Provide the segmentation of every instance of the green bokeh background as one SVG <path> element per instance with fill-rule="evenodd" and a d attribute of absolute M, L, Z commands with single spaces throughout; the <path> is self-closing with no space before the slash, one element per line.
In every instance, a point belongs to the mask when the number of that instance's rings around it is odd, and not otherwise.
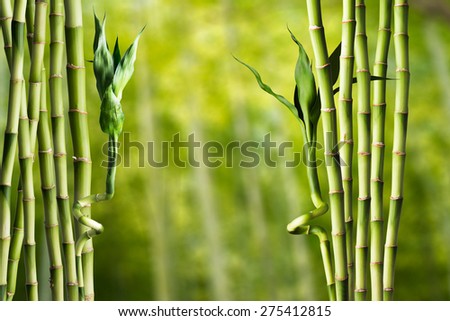
<path fill-rule="evenodd" d="M 117 34 L 123 50 L 131 43 L 139 30 L 146 25 L 139 47 L 134 76 L 125 90 L 122 103 L 126 117 L 124 129 L 129 139 L 121 147 L 122 162 L 117 172 L 116 195 L 112 201 L 93 205 L 93 217 L 104 225 L 105 233 L 94 239 L 96 300 L 327 300 L 327 295 L 317 238 L 288 235 L 285 224 L 311 206 L 304 165 L 286 169 L 285 162 L 294 152 L 300 152 L 303 140 L 296 121 L 285 107 L 259 89 L 251 73 L 233 59 L 233 54 L 258 69 L 266 82 L 279 93 L 291 98 L 294 84 L 293 74 L 298 51 L 287 30 L 287 24 L 312 56 L 305 2 L 289 0 L 188 0 L 184 1 L 166 0 L 102 1 L 83 1 L 84 11 L 86 60 L 92 59 L 92 44 L 94 32 L 93 7 L 99 16 L 107 12 L 107 32 L 111 47 Z M 450 167 L 448 160 L 450 125 L 450 1 L 411 1 L 410 20 L 411 90 L 404 205 L 400 231 L 395 290 L 397 300 L 450 300 Z M 262 141 L 268 132 L 277 143 L 292 141 L 295 146 L 286 156 L 271 155 L 278 165 L 274 168 L 263 163 L 253 168 L 239 167 L 239 161 L 249 159 L 236 151 L 227 155 L 233 166 L 183 168 L 175 165 L 173 150 L 169 150 L 169 166 L 160 169 L 149 165 L 148 158 L 162 159 L 161 142 L 170 140 L 178 133 L 183 141 L 192 133 L 199 142 L 216 141 L 225 146 L 231 142 Z M 105 157 L 101 148 L 107 137 L 101 132 L 98 121 L 100 103 L 97 94 L 91 65 L 87 62 L 87 87 L 93 167 L 92 192 L 104 191 L 105 169 L 100 166 Z M 341 2 L 336 0 L 323 1 L 325 29 L 330 50 L 338 44 L 341 30 Z M 38 232 L 41 299 L 49 299 L 48 272 L 41 203 L 38 198 Z M 387 213 L 390 187 L 394 82 L 389 82 L 389 99 L 386 130 L 385 207 Z M 370 58 L 373 63 L 378 19 L 378 1 L 367 1 Z M 8 77 L 1 77 L 1 107 L 7 102 Z M 17 299 L 24 299 L 23 271 L 19 280 Z M 395 78 L 395 63 L 392 48 L 388 75 Z M 325 170 L 322 166 L 320 173 L 323 189 L 327 190 Z M 2 76 L 8 73 L 3 53 L 0 66 Z M 329 215 L 318 221 L 329 228 Z M 201 161 L 202 154 L 199 148 L 192 157 Z M 263 158 L 263 148 L 253 148 L 259 155 Z M 181 160 L 190 156 L 183 149 Z M 2 129 L 6 111 L 2 108 Z M 39 188 L 38 170 L 35 187 Z"/>

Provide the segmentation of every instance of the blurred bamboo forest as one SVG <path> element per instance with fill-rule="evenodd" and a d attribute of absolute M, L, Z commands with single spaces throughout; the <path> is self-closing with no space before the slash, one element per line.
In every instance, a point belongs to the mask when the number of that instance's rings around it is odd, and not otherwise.
<path fill-rule="evenodd" d="M 257 68 L 265 80 L 276 91 L 291 99 L 294 87 L 293 73 L 298 51 L 287 30 L 288 25 L 312 56 L 304 1 L 282 0 L 189 0 L 183 1 L 165 0 L 103 1 L 84 1 L 85 46 L 87 60 L 92 59 L 92 44 L 94 32 L 93 7 L 98 15 L 107 14 L 107 33 L 111 44 L 119 34 L 121 47 L 128 46 L 142 27 L 146 25 L 139 47 L 135 74 L 125 92 L 122 103 L 126 117 L 124 132 L 128 133 L 122 145 L 122 162 L 117 173 L 116 197 L 110 202 L 93 207 L 93 216 L 105 226 L 105 233 L 95 239 L 96 300 L 326 300 L 327 296 L 317 239 L 313 237 L 288 235 L 285 224 L 310 206 L 304 165 L 293 168 L 264 164 L 251 168 L 240 167 L 238 163 L 246 157 L 236 152 L 225 155 L 230 164 L 212 168 L 174 165 L 174 153 L 169 148 L 169 166 L 161 168 L 150 166 L 148 159 L 161 160 L 165 155 L 160 142 L 171 141 L 178 132 L 181 140 L 187 140 L 192 133 L 199 142 L 215 141 L 225 146 L 231 142 L 262 142 L 268 132 L 277 143 L 292 141 L 295 146 L 286 156 L 272 155 L 272 160 L 281 164 L 295 152 L 300 152 L 303 141 L 298 125 L 287 109 L 259 89 L 252 74 L 233 59 L 233 55 Z M 448 162 L 450 145 L 450 1 L 411 1 L 410 22 L 411 71 L 412 75 L 404 208 L 400 231 L 396 278 L 396 300 L 449 300 L 450 295 L 450 166 Z M 105 157 L 101 149 L 106 139 L 98 124 L 99 103 L 91 66 L 87 64 L 91 144 L 93 163 L 92 192 L 104 191 L 105 169 L 100 166 Z M 341 1 L 336 0 L 323 1 L 325 25 L 329 47 L 334 48 L 340 40 Z M 40 280 L 48 280 L 48 273 L 41 203 L 37 203 L 39 214 L 38 229 Z M 388 105 L 385 183 L 385 206 L 389 198 L 393 107 Z M 369 43 L 372 64 L 378 20 L 378 1 L 367 1 Z M 0 91 L 1 106 L 6 106 L 8 85 L 7 77 L 2 76 Z M 199 161 L 203 157 L 198 148 L 193 156 L 182 150 L 181 159 L 194 156 Z M 16 299 L 24 298 L 23 271 Z M 395 74 L 392 48 L 388 73 L 392 78 Z M 7 75 L 7 65 L 2 53 L 0 66 L 2 75 Z M 41 284 L 41 298 L 50 299 L 46 284 Z M 325 168 L 319 170 L 323 187 L 326 191 Z M 396 82 L 390 82 L 389 96 L 392 102 Z M 2 107 L 1 125 L 3 130 L 6 110 Z M 327 215 L 319 221 L 327 226 L 329 219 Z M 263 151 L 260 147 L 252 149 L 263 157 Z M 39 180 L 36 174 L 36 190 L 39 191 Z"/>

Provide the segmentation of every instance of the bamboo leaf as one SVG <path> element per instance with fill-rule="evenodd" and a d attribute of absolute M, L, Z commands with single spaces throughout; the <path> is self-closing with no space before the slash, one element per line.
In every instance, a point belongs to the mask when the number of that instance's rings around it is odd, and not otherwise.
<path fill-rule="evenodd" d="M 331 82 L 333 86 L 337 81 L 339 76 L 340 66 L 341 45 L 341 43 L 340 42 L 339 44 L 330 56 L 329 59 L 330 64 L 331 68 Z"/>
<path fill-rule="evenodd" d="M 104 96 L 102 100 L 100 116 L 99 122 L 103 132 L 109 135 L 113 135 L 118 136 L 122 131 L 124 120 L 124 115 L 120 101 L 113 91 L 112 84 L 106 90 Z"/>
<path fill-rule="evenodd" d="M 255 77 L 260 88 L 275 98 L 289 109 L 296 117 L 301 119 L 299 116 L 298 109 L 297 111 L 296 107 L 283 96 L 276 93 L 266 84 L 262 81 L 261 77 L 257 70 L 237 58 L 237 57 L 233 56 L 235 60 L 236 60 L 240 63 L 246 67 L 252 72 Z"/>
<path fill-rule="evenodd" d="M 94 72 L 96 79 L 96 84 L 97 88 L 100 98 L 103 98 L 106 89 L 111 83 L 113 78 L 114 72 L 114 65 L 113 58 L 110 53 L 108 47 L 106 40 L 105 32 L 106 16 L 101 24 L 95 15 L 96 25 L 96 33 L 94 39 L 94 48 L 96 48 L 94 54 Z"/>
<path fill-rule="evenodd" d="M 136 54 L 138 46 L 139 39 L 144 29 L 144 27 L 139 33 L 134 41 L 124 54 L 116 68 L 114 74 L 112 82 L 114 92 L 118 99 L 121 100 L 123 90 L 130 79 L 134 71 L 134 63 L 136 59 Z"/>
<path fill-rule="evenodd" d="M 119 40 L 117 36 L 115 43 L 113 53 L 114 69 L 115 71 L 121 60 L 121 55 L 119 45 Z"/>

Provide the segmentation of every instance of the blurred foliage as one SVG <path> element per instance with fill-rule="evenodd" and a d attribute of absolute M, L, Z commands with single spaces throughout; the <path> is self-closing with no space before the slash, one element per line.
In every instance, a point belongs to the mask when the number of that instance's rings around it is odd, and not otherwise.
<path fill-rule="evenodd" d="M 94 240 L 96 257 L 96 300 L 323 300 L 327 297 L 317 238 L 288 235 L 285 225 L 303 210 L 310 207 L 304 165 L 295 168 L 271 167 L 263 164 L 255 168 L 238 167 L 242 156 L 235 151 L 233 167 L 206 168 L 178 167 L 171 161 L 168 167 L 156 168 L 147 164 L 150 157 L 160 161 L 162 155 L 161 144 L 178 134 L 185 141 L 192 132 L 202 144 L 210 140 L 226 145 L 233 141 L 262 141 L 268 132 L 276 142 L 292 141 L 298 153 L 303 143 L 297 122 L 287 109 L 259 89 L 252 75 L 232 58 L 232 54 L 254 66 L 273 89 L 291 99 L 294 87 L 294 72 L 297 50 L 286 28 L 287 24 L 311 54 L 305 5 L 303 1 L 279 0 L 256 1 L 250 0 L 163 0 L 101 1 L 85 2 L 84 11 L 86 60 L 93 59 L 92 46 L 94 31 L 93 6 L 100 17 L 105 12 L 108 17 L 110 44 L 118 34 L 123 48 L 131 44 L 137 32 L 146 25 L 139 47 L 135 74 L 125 91 L 122 103 L 126 118 L 124 128 L 130 139 L 122 144 L 123 162 L 117 173 L 115 198 L 110 202 L 93 206 L 93 216 L 105 226 L 105 233 Z M 450 44 L 449 21 L 424 1 L 411 1 L 410 24 L 411 68 L 412 75 L 404 210 L 400 230 L 396 280 L 396 300 L 450 300 L 450 169 L 448 165 L 450 106 Z M 100 106 L 91 64 L 86 63 L 93 160 L 93 192 L 104 191 L 105 170 L 100 163 L 106 159 L 101 149 L 107 138 L 98 125 Z M 340 0 L 324 1 L 324 19 L 329 47 L 333 49 L 340 40 L 341 17 Z M 385 205 L 389 201 L 394 82 L 389 82 L 389 95 L 385 179 Z M 376 2 L 368 1 L 368 31 L 371 61 L 373 61 L 378 16 Z M 41 298 L 49 298 L 45 282 L 48 278 L 44 232 L 40 223 Z M 1 106 L 5 106 L 8 82 L 1 79 Z M 389 76 L 395 76 L 394 57 L 391 49 Z M 326 190 L 325 169 L 320 170 L 322 189 Z M 19 280 L 18 299 L 23 298 L 23 280 Z M 0 68 L 3 75 L 7 72 L 2 53 Z M 449 9 L 448 1 L 430 1 Z M 329 227 L 329 215 L 319 221 Z M 202 156 L 200 152 L 194 155 L 199 160 Z M 176 156 L 169 152 L 170 161 Z M 189 156 L 183 151 L 181 158 Z"/>

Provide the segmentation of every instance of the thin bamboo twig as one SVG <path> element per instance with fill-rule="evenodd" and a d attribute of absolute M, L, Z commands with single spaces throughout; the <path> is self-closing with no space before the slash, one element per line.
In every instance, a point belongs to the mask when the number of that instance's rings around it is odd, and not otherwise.
<path fill-rule="evenodd" d="M 82 7 L 81 0 L 65 0 L 64 4 L 66 17 L 65 22 L 66 43 L 67 55 L 67 70 L 69 97 L 69 116 L 74 155 L 74 204 L 85 197 L 91 195 L 91 177 L 92 169 L 86 103 L 85 72 L 85 64 L 83 38 L 83 30 Z M 88 240 L 85 244 L 83 251 L 83 263 L 85 297 L 79 299 L 94 300 L 93 268 L 93 258 L 94 252 L 92 240 Z M 88 206 L 82 209 L 83 216 L 89 218 L 90 216 L 90 207 Z M 89 229 L 87 227 L 78 225 L 80 236 Z"/>
<path fill-rule="evenodd" d="M 67 299 L 71 301 L 78 301 L 78 284 L 76 271 L 75 248 L 74 234 L 69 196 L 67 178 L 67 161 L 65 123 L 65 114 L 63 102 L 63 65 L 64 43 L 64 5 L 63 0 L 50 0 L 50 35 L 51 39 L 50 48 L 50 78 L 49 78 L 52 127 L 55 169 L 56 175 L 56 188 L 58 208 L 61 224 L 65 271 Z"/>
<path fill-rule="evenodd" d="M 395 47 L 397 82 L 394 117 L 394 135 L 393 148 L 392 171 L 392 182 L 389 213 L 385 249 L 385 266 L 383 278 L 384 292 L 384 300 L 393 300 L 394 290 L 394 285 L 395 265 L 398 243 L 398 235 L 399 225 L 403 201 L 403 183 L 405 168 L 406 146 L 408 113 L 409 107 L 409 87 L 410 83 L 409 54 L 408 17 L 409 5 L 407 0 L 394 0 L 394 45 Z"/>
<path fill-rule="evenodd" d="M 334 248 L 335 270 L 337 300 L 348 300 L 348 283 L 345 224 L 344 207 L 344 194 L 339 159 L 339 152 L 337 146 L 337 133 L 336 114 L 331 77 L 331 72 L 322 20 L 320 0 L 308 0 L 307 4 L 310 27 L 310 34 L 312 42 L 316 64 L 322 109 L 323 128 L 325 139 L 325 153 L 326 167 L 328 176 L 331 213 L 333 246 Z"/>
<path fill-rule="evenodd" d="M 370 263 L 372 300 L 378 301 L 383 299 L 383 233 L 384 217 L 383 210 L 384 162 L 385 140 L 386 89 L 386 80 L 375 81 L 373 91 L 373 126 L 371 170 L 371 207 L 370 230 L 371 235 L 370 242 Z M 392 0 L 381 0 L 380 6 L 379 26 L 374 68 L 374 76 L 386 78 L 388 63 L 387 59 L 388 55 L 391 33 L 391 22 Z"/>
<path fill-rule="evenodd" d="M 358 112 L 357 116 L 358 130 L 358 184 L 359 188 L 358 195 L 358 213 L 355 258 L 356 271 L 355 272 L 355 299 L 359 301 L 366 300 L 367 296 L 368 249 L 369 235 L 368 236 L 370 213 L 370 158 L 371 154 L 370 149 L 370 125 L 371 119 L 370 100 L 371 96 L 370 89 L 370 78 L 367 36 L 366 33 L 366 9 L 364 0 L 356 0 L 356 18 L 357 24 L 356 28 L 355 51 L 357 74 L 358 92 Z"/>
<path fill-rule="evenodd" d="M 0 182 L 0 287 L 0 299 L 5 301 L 7 289 L 7 274 L 10 242 L 11 240 L 10 230 L 11 226 L 11 187 L 15 155 L 17 150 L 17 146 L 19 127 L 19 115 L 23 105 L 26 113 L 26 104 L 22 101 L 24 89 L 23 67 L 24 59 L 24 46 L 25 16 L 26 2 L 23 0 L 17 0 L 14 4 L 14 10 L 11 28 L 12 42 L 11 54 L 12 58 L 11 65 L 11 72 L 8 107 L 8 116 L 4 138 L 4 142 L 3 157 Z"/>
<path fill-rule="evenodd" d="M 49 120 L 47 108 L 46 91 L 46 74 L 44 69 L 42 75 L 42 88 L 40 113 L 38 130 L 39 158 L 41 182 L 41 188 L 43 197 L 44 205 L 45 228 L 46 232 L 47 245 L 50 261 L 50 285 L 53 301 L 64 301 L 64 278 L 63 263 L 61 253 L 61 247 L 58 217 L 58 209 L 56 197 L 55 167 L 53 156 L 52 141 L 50 131 Z"/>
<path fill-rule="evenodd" d="M 349 281 L 349 300 L 353 300 L 354 296 L 354 255 L 353 232 L 353 181 L 352 174 L 353 152 L 353 117 L 352 112 L 353 108 L 352 87 L 353 82 L 354 54 L 355 28 L 356 24 L 355 15 L 355 0 L 344 0 L 343 5 L 342 34 L 340 64 L 340 78 L 339 105 L 338 105 L 340 132 L 341 156 L 342 162 L 341 167 L 344 195 L 344 204 L 346 235 L 346 242 L 347 260 Z"/>

